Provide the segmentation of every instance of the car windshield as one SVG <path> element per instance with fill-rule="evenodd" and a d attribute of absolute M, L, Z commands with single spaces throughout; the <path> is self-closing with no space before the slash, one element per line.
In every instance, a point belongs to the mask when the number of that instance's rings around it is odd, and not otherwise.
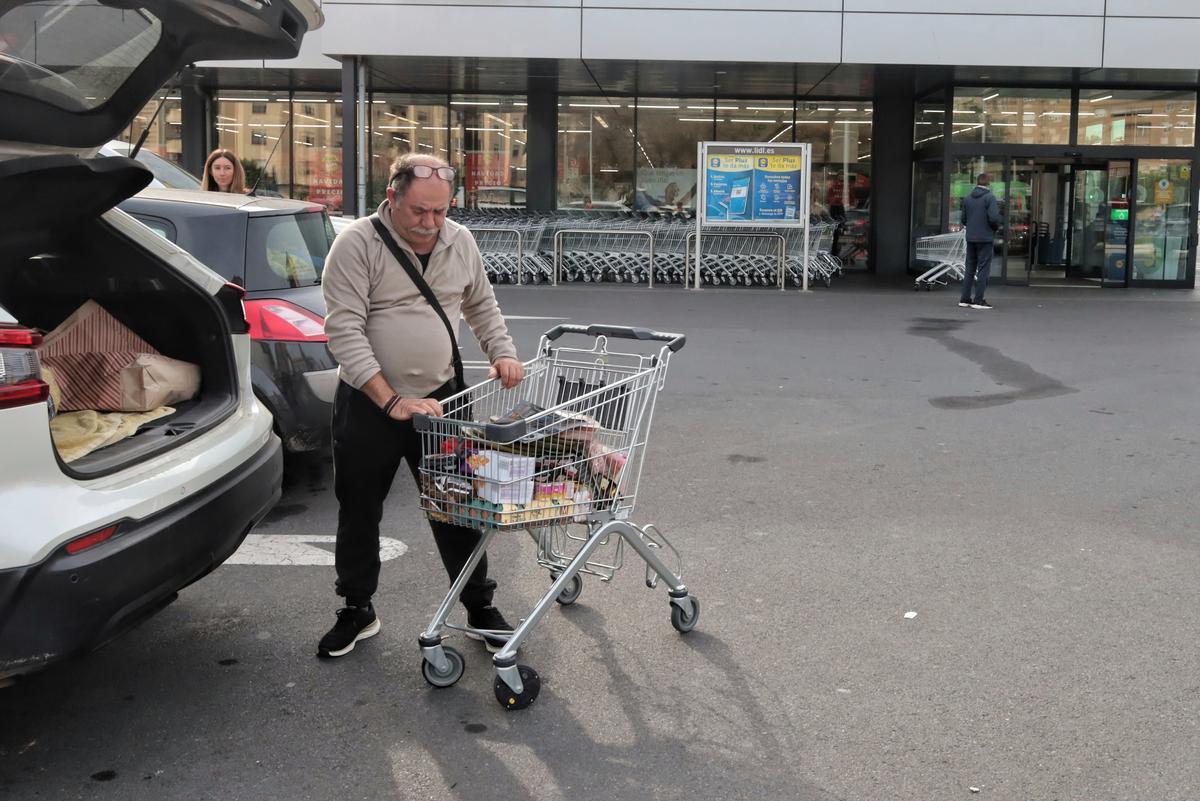
<path fill-rule="evenodd" d="M 245 288 L 250 291 L 283 289 L 319 284 L 325 261 L 334 238 L 332 225 L 323 210 L 290 215 L 268 216 L 254 216 L 250 218 L 247 242 Z"/>
<path fill-rule="evenodd" d="M 104 105 L 156 47 L 161 39 L 162 27 L 160 20 L 144 10 L 120 8 L 94 0 L 47 0 L 15 6 L 0 16 L 0 89 L 33 98 L 70 111 L 85 111 Z"/>

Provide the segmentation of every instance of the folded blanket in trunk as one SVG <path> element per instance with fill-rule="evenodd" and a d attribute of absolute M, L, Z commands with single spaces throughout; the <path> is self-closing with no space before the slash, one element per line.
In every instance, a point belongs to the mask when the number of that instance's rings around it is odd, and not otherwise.
<path fill-rule="evenodd" d="M 133 435 L 139 427 L 151 421 L 175 413 L 173 408 L 164 406 L 147 412 L 131 413 L 103 413 L 93 410 L 77 411 L 58 414 L 50 422 L 52 439 L 63 461 L 69 463 L 99 449 L 120 441 Z"/>

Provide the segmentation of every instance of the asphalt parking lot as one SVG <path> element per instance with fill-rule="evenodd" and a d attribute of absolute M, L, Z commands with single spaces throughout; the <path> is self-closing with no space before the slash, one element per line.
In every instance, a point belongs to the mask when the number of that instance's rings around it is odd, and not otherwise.
<path fill-rule="evenodd" d="M 467 673 L 453 689 L 432 690 L 421 677 L 416 637 L 444 594 L 447 583 L 406 474 L 397 479 L 382 526 L 387 542 L 378 608 L 384 631 L 339 661 L 318 661 L 315 642 L 334 619 L 332 544 L 336 515 L 329 466 L 318 458 L 291 462 L 283 500 L 257 532 L 258 546 L 182 593 L 165 611 L 98 653 L 0 691 L 0 797 L 16 799 L 540 799 L 734 799 L 1184 801 L 1200 797 L 1200 496 L 1195 492 L 1200 465 L 1200 297 L 1186 292 L 997 289 L 991 313 L 957 308 L 955 294 L 840 285 L 805 296 L 767 291 L 500 288 L 499 296 L 524 357 L 554 320 L 655 326 L 688 334 L 659 400 L 636 520 L 656 522 L 684 553 L 686 582 L 704 605 L 698 629 L 683 637 L 671 628 L 665 590 L 649 591 L 632 561 L 609 585 L 590 579 L 577 605 L 551 611 L 521 654 L 543 677 L 542 695 L 529 711 L 506 713 L 493 699 L 491 662 L 481 645 L 458 638 Z M 513 618 L 528 610 L 548 583 L 527 537 L 513 536 L 493 550 L 498 604 Z"/>

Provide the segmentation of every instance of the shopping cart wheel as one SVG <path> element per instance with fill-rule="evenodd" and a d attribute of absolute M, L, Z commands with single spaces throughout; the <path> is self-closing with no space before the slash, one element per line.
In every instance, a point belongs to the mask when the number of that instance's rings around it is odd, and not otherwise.
<path fill-rule="evenodd" d="M 461 654 L 451 646 L 443 646 L 443 652 L 449 663 L 445 672 L 439 673 L 433 664 L 427 660 L 423 660 L 422 671 L 425 679 L 431 685 L 438 688 L 446 688 L 454 685 L 462 677 L 465 667 L 465 662 Z"/>
<path fill-rule="evenodd" d="M 684 605 L 691 607 L 686 613 L 681 607 L 673 603 L 671 605 L 671 621 L 674 628 L 681 633 L 688 633 L 696 626 L 700 613 L 700 605 L 698 599 L 694 596 L 688 595 L 684 600 Z"/>
<path fill-rule="evenodd" d="M 577 573 L 565 588 L 561 591 L 555 600 L 560 604 L 566 606 L 574 603 L 581 595 L 583 588 L 583 578 Z M 556 580 L 558 576 L 553 576 L 551 580 Z"/>
<path fill-rule="evenodd" d="M 534 669 L 525 665 L 516 665 L 523 687 L 523 692 L 515 693 L 498 675 L 495 679 L 494 684 L 495 697 L 506 710 L 516 710 L 523 709 L 531 705 L 536 699 L 540 691 L 540 677 Z"/>

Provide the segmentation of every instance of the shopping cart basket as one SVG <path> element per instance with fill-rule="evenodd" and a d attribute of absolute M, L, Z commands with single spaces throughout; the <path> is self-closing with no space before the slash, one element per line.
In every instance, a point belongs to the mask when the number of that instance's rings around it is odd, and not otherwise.
<path fill-rule="evenodd" d="M 934 265 L 915 279 L 914 290 L 932 290 L 933 286 L 944 286 L 952 280 L 962 280 L 965 269 L 966 248 L 965 231 L 918 238 L 916 246 L 916 260 Z"/>
<path fill-rule="evenodd" d="M 654 525 L 636 525 L 628 520 L 634 509 L 657 394 L 664 385 L 670 356 L 685 345 L 684 335 L 604 325 L 558 325 L 541 338 L 537 357 L 525 365 L 525 378 L 518 386 L 506 390 L 496 378 L 443 401 L 446 417 L 413 416 L 422 438 L 421 506 L 430 519 L 480 529 L 481 539 L 420 638 L 425 679 L 434 687 L 450 687 L 464 675 L 464 656 L 442 641 L 446 628 L 507 642 L 493 657 L 495 696 L 506 709 L 523 709 L 535 700 L 541 687 L 536 670 L 517 663 L 517 651 L 553 603 L 572 604 L 581 593 L 584 572 L 606 581 L 622 566 L 624 549 L 628 545 L 646 562 L 646 585 L 653 590 L 660 579 L 667 585 L 673 626 L 680 632 L 691 631 L 699 618 L 700 604 L 683 583 L 680 555 Z M 513 632 L 486 631 L 450 623 L 447 618 L 475 568 L 497 535 L 525 529 L 537 544 L 537 562 L 551 573 L 552 585 Z M 610 338 L 659 343 L 650 353 L 621 353 L 608 350 Z M 554 344 L 563 334 L 584 335 L 593 339 L 591 348 L 567 348 Z"/>

